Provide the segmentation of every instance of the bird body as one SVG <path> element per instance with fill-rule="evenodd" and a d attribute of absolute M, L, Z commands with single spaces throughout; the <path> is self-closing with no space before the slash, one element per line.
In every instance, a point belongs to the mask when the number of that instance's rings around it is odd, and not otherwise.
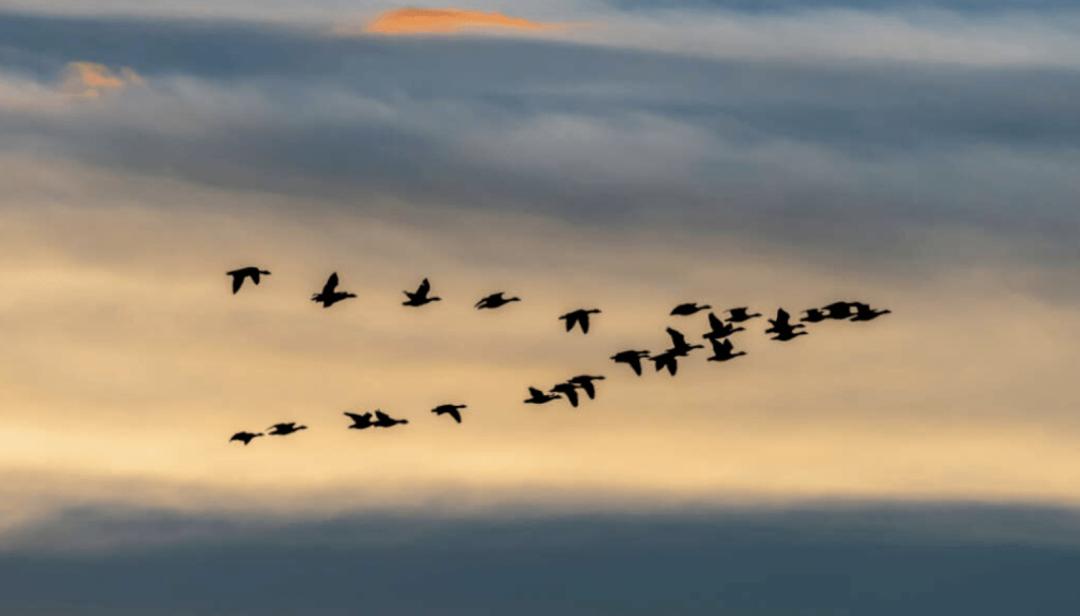
<path fill-rule="evenodd" d="M 356 297 L 356 295 L 350 292 L 337 291 L 337 287 L 339 283 L 339 278 L 337 273 L 333 272 L 328 279 L 320 292 L 312 295 L 311 300 L 317 303 L 322 303 L 323 307 L 327 308 L 343 300 Z"/>
<path fill-rule="evenodd" d="M 441 301 L 441 297 L 430 295 L 431 285 L 428 278 L 424 278 L 415 292 L 403 291 L 408 299 L 401 305 L 413 307 L 419 307 L 435 301 Z"/>
<path fill-rule="evenodd" d="M 497 292 L 484 297 L 475 304 L 474 307 L 479 310 L 484 309 L 495 309 L 503 306 L 509 303 L 522 300 L 518 297 L 505 297 L 505 292 Z"/>
<path fill-rule="evenodd" d="M 801 320 L 802 322 L 813 323 L 819 323 L 829 318 L 822 309 L 816 308 L 811 308 L 804 311 L 806 314 Z"/>
<path fill-rule="evenodd" d="M 226 272 L 226 274 L 232 278 L 232 293 L 235 294 L 240 290 L 245 280 L 250 278 L 255 285 L 259 285 L 261 280 L 261 276 L 271 274 L 269 270 L 264 270 L 254 266 L 250 266 Z"/>
<path fill-rule="evenodd" d="M 763 316 L 761 313 L 748 313 L 749 307 L 737 307 L 728 309 L 728 321 L 732 323 L 740 323 L 755 318 Z"/>
<path fill-rule="evenodd" d="M 441 404 L 430 411 L 438 416 L 445 414 L 451 416 L 459 425 L 462 421 L 460 410 L 467 408 L 467 405 L 461 404 Z"/>
<path fill-rule="evenodd" d="M 711 308 L 709 305 L 702 305 L 692 302 L 678 304 L 670 313 L 671 316 L 689 316 L 695 314 L 700 311 Z"/>
<path fill-rule="evenodd" d="M 562 315 L 558 318 L 565 321 L 566 331 L 571 332 L 575 325 L 579 326 L 583 334 L 587 334 L 589 330 L 591 314 L 598 314 L 602 311 L 598 309 L 578 309 Z"/>
<path fill-rule="evenodd" d="M 734 352 L 734 348 L 731 339 L 710 339 L 713 351 L 713 356 L 707 358 L 708 361 L 714 361 L 721 362 L 730 360 L 740 356 L 746 355 L 745 351 Z"/>
<path fill-rule="evenodd" d="M 686 356 L 691 351 L 695 349 L 704 348 L 704 345 L 696 344 L 692 345 L 687 343 L 684 335 L 680 332 L 668 326 L 666 330 L 672 341 L 672 347 L 666 351 L 674 356 Z"/>
<path fill-rule="evenodd" d="M 377 419 L 372 424 L 373 427 L 382 428 L 389 428 L 398 425 L 403 425 L 409 423 L 407 419 L 395 419 L 380 410 L 376 410 L 374 413 Z"/>
<path fill-rule="evenodd" d="M 853 313 L 854 303 L 845 301 L 836 301 L 821 308 L 827 318 L 835 320 L 845 320 L 851 317 Z"/>
<path fill-rule="evenodd" d="M 272 435 L 285 436 L 302 430 L 309 429 L 304 425 L 298 425 L 294 422 L 285 422 L 276 424 L 267 429 L 269 430 L 268 434 Z"/>
<path fill-rule="evenodd" d="M 237 441 L 242 442 L 246 447 L 255 438 L 264 436 L 264 433 L 253 433 L 245 431 L 241 431 L 234 434 L 229 440 L 229 442 Z"/>
<path fill-rule="evenodd" d="M 617 353 L 609 358 L 616 363 L 624 363 L 630 366 L 638 376 L 642 376 L 642 366 L 641 359 L 649 357 L 649 351 L 630 350 L 626 350 Z"/>
<path fill-rule="evenodd" d="M 524 400 L 524 403 L 529 404 L 545 404 L 551 401 L 561 398 L 561 395 L 546 393 L 541 390 L 534 387 L 529 387 L 530 398 Z"/>
<path fill-rule="evenodd" d="M 670 349 L 659 354 L 648 358 L 655 363 L 654 364 L 656 371 L 659 371 L 666 368 L 671 376 L 675 375 L 678 368 L 677 355 Z"/>
<path fill-rule="evenodd" d="M 550 392 L 561 394 L 565 397 L 572 407 L 577 407 L 579 403 L 579 398 L 576 391 L 577 387 L 574 383 L 568 382 L 560 383 L 551 388 Z"/>
<path fill-rule="evenodd" d="M 708 315 L 711 331 L 702 336 L 706 339 L 714 339 L 725 338 L 739 331 L 745 331 L 744 327 L 735 327 L 730 323 L 725 323 L 713 313 L 711 311 Z"/>
<path fill-rule="evenodd" d="M 361 430 L 373 427 L 373 424 L 371 420 L 372 416 L 371 412 L 360 414 L 348 412 L 342 413 L 353 421 L 353 424 L 348 427 L 348 429 L 354 429 Z"/>
<path fill-rule="evenodd" d="M 789 341 L 799 336 L 808 335 L 808 332 L 791 330 L 780 330 L 770 339 L 780 341 Z"/>
<path fill-rule="evenodd" d="M 594 382 L 598 380 L 604 380 L 605 376 L 581 375 L 570 378 L 567 382 L 579 387 L 585 392 L 589 399 L 595 399 L 596 391 Z"/>
<path fill-rule="evenodd" d="M 791 323 L 791 316 L 784 308 L 778 308 L 776 318 L 769 320 L 770 328 L 765 329 L 766 333 L 778 333 L 782 331 L 799 329 L 805 327 L 805 325 Z"/>
<path fill-rule="evenodd" d="M 883 315 L 891 313 L 891 310 L 885 309 L 875 309 L 865 303 L 855 302 L 854 305 L 856 312 L 850 319 L 852 321 L 868 321 L 873 320 Z"/>

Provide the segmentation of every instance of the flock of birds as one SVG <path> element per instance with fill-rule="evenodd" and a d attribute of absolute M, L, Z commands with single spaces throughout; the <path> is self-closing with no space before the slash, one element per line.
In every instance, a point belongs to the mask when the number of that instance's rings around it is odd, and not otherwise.
<path fill-rule="evenodd" d="M 786 342 L 807 334 L 806 325 L 831 320 L 866 322 L 890 313 L 889 309 L 879 309 L 858 301 L 836 301 L 825 306 L 806 309 L 803 315 L 796 323 L 785 309 L 778 308 L 775 317 L 767 319 L 770 325 L 765 331 L 775 341 Z M 701 337 L 711 345 L 712 354 L 707 361 L 725 362 L 747 354 L 743 351 L 736 351 L 732 338 L 735 333 L 746 330 L 740 324 L 765 315 L 750 312 L 748 306 L 726 309 L 726 319 L 718 317 L 710 305 L 691 302 L 677 305 L 670 312 L 671 316 L 688 317 L 707 310 L 710 330 Z M 693 350 L 705 348 L 703 344 L 690 344 L 682 332 L 668 326 L 666 331 L 671 341 L 671 347 L 655 354 L 647 350 L 628 349 L 614 354 L 609 358 L 615 363 L 627 365 L 637 375 L 641 377 L 645 360 L 652 361 L 656 372 L 666 370 L 673 377 L 677 372 L 679 359 L 687 357 Z M 596 397 L 596 382 L 606 378 L 601 375 L 582 374 L 572 377 L 547 389 L 530 387 L 526 404 L 544 404 L 564 398 L 572 407 L 577 407 L 581 400 L 580 391 L 591 400 Z M 379 409 L 363 413 L 343 412 L 352 423 L 347 429 L 389 428 L 410 423 L 407 419 L 395 418 Z M 328 308 L 344 300 L 357 297 L 354 293 L 339 290 L 340 278 L 334 271 L 320 290 L 310 300 Z M 286 436 L 308 428 L 295 422 L 282 422 L 269 427 L 266 432 L 239 431 L 229 439 L 247 445 L 254 439 L 265 435 Z M 584 334 L 588 334 L 592 316 L 602 312 L 595 308 L 581 308 L 559 316 L 568 332 L 578 329 Z M 246 267 L 226 272 L 232 278 L 232 294 L 239 292 L 247 280 L 257 285 L 272 272 L 256 267 Z M 402 291 L 407 299 L 401 305 L 409 307 L 421 307 L 442 299 L 431 294 L 431 282 L 425 277 L 415 291 Z M 482 298 L 473 305 L 477 310 L 494 310 L 522 299 L 497 291 Z M 437 416 L 447 415 L 460 425 L 465 404 L 442 404 L 430 410 Z"/>

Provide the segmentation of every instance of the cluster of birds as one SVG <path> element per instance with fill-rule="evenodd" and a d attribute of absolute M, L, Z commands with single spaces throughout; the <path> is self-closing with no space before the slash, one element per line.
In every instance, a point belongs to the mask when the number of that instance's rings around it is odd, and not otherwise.
<path fill-rule="evenodd" d="M 786 342 L 807 334 L 806 325 L 831 320 L 863 322 L 873 320 L 892 311 L 856 301 L 837 301 L 824 306 L 806 309 L 798 322 L 783 308 L 778 308 L 775 317 L 768 318 L 769 326 L 765 331 L 775 341 Z M 736 351 L 732 338 L 735 333 L 746 330 L 741 324 L 765 315 L 751 312 L 747 306 L 726 309 L 726 318 L 719 318 L 710 305 L 691 302 L 677 305 L 670 312 L 671 316 L 688 317 L 707 310 L 710 330 L 701 337 L 712 346 L 712 354 L 706 361 L 725 362 L 747 354 L 743 351 Z M 703 344 L 690 344 L 682 332 L 669 326 L 666 331 L 671 341 L 671 347 L 654 354 L 648 350 L 628 349 L 614 354 L 609 358 L 615 363 L 628 365 L 637 376 L 642 376 L 644 360 L 652 361 L 656 372 L 666 370 L 673 377 L 677 372 L 679 359 L 687 357 L 693 350 L 705 348 Z M 529 386 L 526 404 L 544 404 L 564 398 L 575 409 L 581 401 L 580 390 L 591 400 L 596 398 L 596 382 L 606 378 L 601 375 L 581 374 L 544 389 Z M 389 428 L 410 423 L 406 419 L 397 419 L 378 409 L 364 413 L 343 412 L 352 423 L 347 429 Z M 354 293 L 337 290 L 340 283 L 339 275 L 335 272 L 330 275 L 320 291 L 312 295 L 311 300 L 327 308 L 341 301 L 357 297 Z M 247 445 L 254 439 L 265 435 L 286 436 L 308 428 L 295 422 L 282 422 L 269 427 L 266 432 L 237 431 L 230 439 Z M 598 308 L 581 308 L 559 316 L 569 333 L 578 328 L 583 335 L 589 333 L 591 316 L 602 313 Z M 237 294 L 248 279 L 257 285 L 272 272 L 256 267 L 246 267 L 226 272 L 232 279 L 232 293 Z M 425 277 L 415 291 L 402 291 L 407 299 L 401 304 L 408 307 L 420 307 L 443 299 L 432 295 L 430 281 Z M 497 291 L 482 298 L 473 305 L 478 310 L 497 309 L 522 299 Z M 465 404 L 442 404 L 430 410 L 437 416 L 447 415 L 460 425 Z"/>

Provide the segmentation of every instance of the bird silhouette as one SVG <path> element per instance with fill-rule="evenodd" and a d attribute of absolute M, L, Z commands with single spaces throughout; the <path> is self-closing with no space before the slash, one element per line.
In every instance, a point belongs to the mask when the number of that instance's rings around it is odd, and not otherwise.
<path fill-rule="evenodd" d="M 271 274 L 269 270 L 264 270 L 254 266 L 250 266 L 226 272 L 226 275 L 232 277 L 232 293 L 236 294 L 241 288 L 246 278 L 250 278 L 255 285 L 260 285 L 261 276 Z"/>
<path fill-rule="evenodd" d="M 589 330 L 590 320 L 590 315 L 602 313 L 600 309 L 578 309 L 562 315 L 558 319 L 566 321 L 566 331 L 570 333 L 575 325 L 579 325 L 583 334 L 587 334 Z"/>
<path fill-rule="evenodd" d="M 680 332 L 668 326 L 666 330 L 672 341 L 672 347 L 666 351 L 675 356 L 687 356 L 691 350 L 704 348 L 704 345 L 698 344 L 691 345 L 687 343 L 684 335 Z"/>
<path fill-rule="evenodd" d="M 474 306 L 477 310 L 484 309 L 495 309 L 503 306 L 511 302 L 520 301 L 522 300 L 518 297 L 505 297 L 505 292 L 496 292 L 498 293 L 493 293 L 479 300 Z"/>
<path fill-rule="evenodd" d="M 568 382 L 579 387 L 585 392 L 589 399 L 595 399 L 596 391 L 594 382 L 598 380 L 604 380 L 605 376 L 579 375 L 568 379 Z"/>
<path fill-rule="evenodd" d="M 642 376 L 642 366 L 641 359 L 649 357 L 649 351 L 631 350 L 626 350 L 617 353 L 609 358 L 616 363 L 624 363 L 630 366 L 638 376 Z"/>
<path fill-rule="evenodd" d="M 238 441 L 242 442 L 246 446 L 255 438 L 264 436 L 264 433 L 254 433 L 245 431 L 241 431 L 234 434 L 229 440 L 229 442 Z"/>
<path fill-rule="evenodd" d="M 819 323 L 829 318 L 822 309 L 816 308 L 811 308 L 804 311 L 806 313 L 804 317 L 799 320 L 808 323 Z"/>
<path fill-rule="evenodd" d="M 856 312 L 850 319 L 852 321 L 871 321 L 883 315 L 891 313 L 891 310 L 885 309 L 875 309 L 867 304 L 859 302 L 855 302 L 854 305 Z"/>
<path fill-rule="evenodd" d="M 441 404 L 430 411 L 438 416 L 445 414 L 451 416 L 459 425 L 462 421 L 460 410 L 467 408 L 467 405 L 461 404 Z"/>
<path fill-rule="evenodd" d="M 551 388 L 550 392 L 561 394 L 565 397 L 572 407 L 577 407 L 579 403 L 579 398 L 576 391 L 577 387 L 576 385 L 570 382 L 563 382 L 565 383 L 560 383 Z"/>
<path fill-rule="evenodd" d="M 352 429 L 361 430 L 369 428 L 373 426 L 372 419 L 372 413 L 368 412 L 361 414 L 347 412 L 342 413 L 353 421 L 353 424 L 348 427 L 348 429 Z"/>
<path fill-rule="evenodd" d="M 730 323 L 725 323 L 713 313 L 711 311 L 708 316 L 711 330 L 702 336 L 706 339 L 714 339 L 725 338 L 739 331 L 745 331 L 744 327 L 735 327 Z"/>
<path fill-rule="evenodd" d="M 764 331 L 767 333 L 778 333 L 782 331 L 800 329 L 805 327 L 805 325 L 791 323 L 791 316 L 784 308 L 778 308 L 776 319 L 768 319 L 771 326 Z"/>
<path fill-rule="evenodd" d="M 531 404 L 545 404 L 553 400 L 561 398 L 559 395 L 546 393 L 534 387 L 529 387 L 530 398 L 524 400 L 524 403 Z"/>
<path fill-rule="evenodd" d="M 408 299 L 401 305 L 413 307 L 419 307 L 435 301 L 441 301 L 441 297 L 430 295 L 431 286 L 428 278 L 424 278 L 415 292 L 403 291 Z"/>
<path fill-rule="evenodd" d="M 670 315 L 673 316 L 689 316 L 695 314 L 700 311 L 711 308 L 709 305 L 700 305 L 696 303 L 690 302 L 680 304 L 671 310 Z"/>
<path fill-rule="evenodd" d="M 654 364 L 656 371 L 659 371 L 666 368 L 671 376 L 675 375 L 678 368 L 677 356 L 671 348 L 665 351 L 649 358 Z"/>
<path fill-rule="evenodd" d="M 743 351 L 733 352 L 733 344 L 731 339 L 715 339 L 710 339 L 713 351 L 713 356 L 707 358 L 708 361 L 724 362 L 747 354 Z"/>
<path fill-rule="evenodd" d="M 356 295 L 350 292 L 343 292 L 335 290 L 339 283 L 338 273 L 334 272 L 329 277 L 323 287 L 321 292 L 312 295 L 311 300 L 318 303 L 322 303 L 324 308 L 328 308 L 338 302 L 347 299 L 356 297 Z"/>
<path fill-rule="evenodd" d="M 835 301 L 821 308 L 827 318 L 835 320 L 845 320 L 851 317 L 853 314 L 854 303 L 845 301 Z"/>
<path fill-rule="evenodd" d="M 380 410 L 376 410 L 374 413 L 377 419 L 372 424 L 373 427 L 382 428 L 389 428 L 399 424 L 403 425 L 409 423 L 407 419 L 395 419 Z"/>
<path fill-rule="evenodd" d="M 808 335 L 808 332 L 804 331 L 797 331 L 789 329 L 786 329 L 778 331 L 771 339 L 779 341 L 789 341 L 799 336 Z"/>
<path fill-rule="evenodd" d="M 732 323 L 741 323 L 751 319 L 763 316 L 761 313 L 748 313 L 749 307 L 736 307 L 728 309 L 728 321 Z"/>
<path fill-rule="evenodd" d="M 268 434 L 273 435 L 285 436 L 303 430 L 308 429 L 306 425 L 298 425 L 294 422 L 284 422 L 275 424 L 267 429 L 269 430 Z"/>

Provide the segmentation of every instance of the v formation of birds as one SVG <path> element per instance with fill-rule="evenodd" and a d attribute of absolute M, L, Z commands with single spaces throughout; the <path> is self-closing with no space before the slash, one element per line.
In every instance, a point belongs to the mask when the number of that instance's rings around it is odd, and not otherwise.
<path fill-rule="evenodd" d="M 808 334 L 806 325 L 831 320 L 860 322 L 873 320 L 892 311 L 856 301 L 836 301 L 827 305 L 806 309 L 798 322 L 783 308 L 778 308 L 774 317 L 768 318 L 769 327 L 764 330 L 774 341 L 787 342 Z M 670 311 L 670 316 L 686 318 L 707 310 L 710 330 L 701 337 L 711 345 L 712 353 L 706 361 L 725 362 L 746 355 L 744 351 L 735 350 L 733 334 L 747 330 L 741 324 L 766 315 L 753 312 L 747 306 L 725 309 L 725 318 L 718 317 L 710 305 L 691 302 L 677 305 Z M 614 363 L 627 365 L 638 377 L 642 376 L 645 360 L 651 361 L 656 372 L 666 370 L 672 377 L 677 373 L 679 360 L 688 357 L 693 350 L 705 348 L 704 344 L 690 344 L 683 333 L 668 326 L 666 332 L 671 341 L 671 347 L 656 353 L 646 350 L 631 349 L 620 351 L 609 357 Z M 596 397 L 596 382 L 606 379 L 603 375 L 578 375 L 545 389 L 530 386 L 524 404 L 546 404 L 556 400 L 564 400 L 575 408 L 581 403 L 583 393 L 590 401 Z M 410 423 L 408 419 L 395 418 L 379 409 L 365 413 L 343 412 L 352 423 L 347 429 L 389 428 Z M 313 294 L 310 300 L 328 308 L 344 300 L 357 297 L 354 293 L 339 290 L 340 279 L 335 271 L 330 275 L 320 291 Z M 247 445 L 263 435 L 286 436 L 309 428 L 296 422 L 281 422 L 268 427 L 265 432 L 239 431 L 229 439 Z M 588 334 L 592 317 L 602 313 L 598 308 L 580 308 L 559 316 L 568 332 L 578 329 L 583 334 Z M 252 266 L 226 272 L 232 278 L 232 294 L 239 293 L 247 280 L 258 286 L 264 277 L 271 275 L 270 271 Z M 443 299 L 433 294 L 430 281 L 425 277 L 415 291 L 402 291 L 407 299 L 401 305 L 418 308 Z M 482 298 L 473 305 L 478 310 L 495 310 L 522 299 L 504 292 L 496 292 Z M 465 404 L 446 403 L 435 407 L 429 411 L 437 417 L 446 416 L 458 424 L 462 423 L 462 411 L 468 408 Z"/>

